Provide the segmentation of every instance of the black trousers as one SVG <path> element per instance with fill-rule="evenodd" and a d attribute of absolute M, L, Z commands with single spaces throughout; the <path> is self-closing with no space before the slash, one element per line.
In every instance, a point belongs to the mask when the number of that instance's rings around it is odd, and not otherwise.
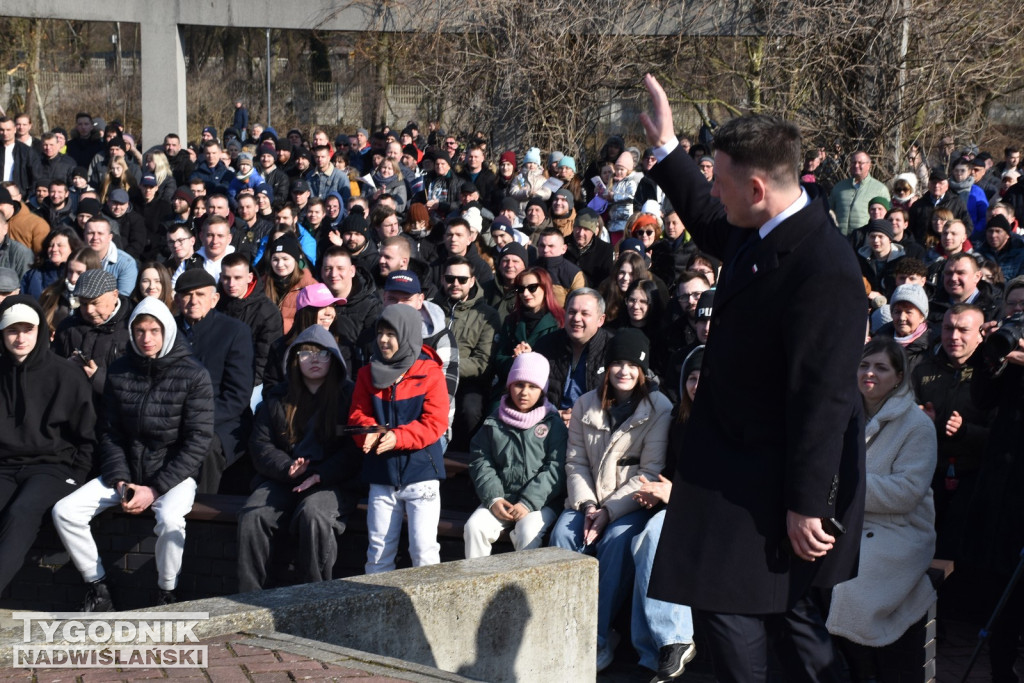
<path fill-rule="evenodd" d="M 337 555 L 337 536 L 344 532 L 347 519 L 355 502 L 334 488 L 317 485 L 301 493 L 291 491 L 295 484 L 267 481 L 260 485 L 249 497 L 238 518 L 238 543 L 239 547 L 238 568 L 239 592 L 248 592 L 262 589 L 270 576 L 273 553 L 281 550 L 280 546 L 292 539 L 297 540 L 298 550 L 296 565 L 302 583 L 330 580 Z"/>
<path fill-rule="evenodd" d="M 4 590 L 23 564 L 26 555 L 34 542 L 44 518 L 55 503 L 78 488 L 84 482 L 78 482 L 69 467 L 53 464 L 41 464 L 16 467 L 0 466 L 0 591 Z"/>
<path fill-rule="evenodd" d="M 701 611 L 696 612 L 698 627 L 711 654 L 716 677 L 719 683 L 764 683 L 768 680 L 769 662 L 769 650 L 773 651 L 784 672 L 784 680 L 788 683 L 839 683 L 842 679 L 841 669 L 831 636 L 826 629 L 821 610 L 811 598 L 805 596 L 790 610 L 782 614 L 754 615 L 725 614 Z"/>

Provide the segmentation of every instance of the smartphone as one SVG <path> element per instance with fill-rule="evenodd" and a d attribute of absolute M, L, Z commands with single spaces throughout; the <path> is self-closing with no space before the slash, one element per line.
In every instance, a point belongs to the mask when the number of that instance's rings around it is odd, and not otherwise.
<path fill-rule="evenodd" d="M 126 484 L 122 487 L 121 494 L 121 499 L 122 503 L 130 502 L 134 496 L 135 492 L 135 488 L 130 488 L 128 484 Z"/>
<path fill-rule="evenodd" d="M 86 365 L 90 362 L 90 358 L 86 355 L 79 349 L 75 349 L 72 354 L 72 357 L 77 360 Z"/>
<path fill-rule="evenodd" d="M 845 526 L 832 516 L 831 518 L 821 518 L 822 529 L 837 539 L 846 533 Z"/>

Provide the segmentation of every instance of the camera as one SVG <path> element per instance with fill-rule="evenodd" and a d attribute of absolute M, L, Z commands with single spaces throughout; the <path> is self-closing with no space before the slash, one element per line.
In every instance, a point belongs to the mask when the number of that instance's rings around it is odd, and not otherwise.
<path fill-rule="evenodd" d="M 1024 336 L 1024 312 L 1019 312 L 1003 320 L 999 327 L 988 335 L 984 341 L 982 348 L 987 359 L 992 362 L 1002 363 L 1007 355 L 1018 348 L 1019 343 Z"/>

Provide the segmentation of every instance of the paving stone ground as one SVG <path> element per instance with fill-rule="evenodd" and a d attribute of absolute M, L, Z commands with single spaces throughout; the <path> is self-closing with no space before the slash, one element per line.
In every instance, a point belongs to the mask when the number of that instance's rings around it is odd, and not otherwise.
<path fill-rule="evenodd" d="M 235 634 L 200 641 L 208 647 L 209 666 L 203 669 L 161 668 L 145 669 L 0 669 L 0 683 L 156 683 L 162 680 L 202 683 L 325 683 L 335 681 L 357 683 L 423 683 L 441 681 L 465 681 L 461 677 L 387 659 L 286 636 L 281 639 L 258 639 L 246 634 Z"/>
<path fill-rule="evenodd" d="M 210 666 L 205 669 L 41 669 L 35 670 L 13 669 L 0 670 L 0 683 L 156 683 L 161 680 L 201 683 L 318 683 L 332 681 L 359 683 L 386 683 L 466 680 L 457 676 L 370 656 L 301 639 L 282 636 L 284 640 L 255 638 L 246 634 L 235 634 L 202 641 L 208 648 Z M 946 624 L 938 645 L 937 683 L 959 683 L 977 642 L 978 626 L 967 622 L 951 621 Z M 628 645 L 621 645 L 615 665 L 598 676 L 597 683 L 646 683 L 651 680 L 651 672 L 638 666 L 629 655 Z M 706 655 L 699 651 L 699 655 L 679 680 L 683 683 L 714 683 L 715 679 Z M 987 652 L 983 651 L 967 680 L 980 683 L 990 681 Z"/>

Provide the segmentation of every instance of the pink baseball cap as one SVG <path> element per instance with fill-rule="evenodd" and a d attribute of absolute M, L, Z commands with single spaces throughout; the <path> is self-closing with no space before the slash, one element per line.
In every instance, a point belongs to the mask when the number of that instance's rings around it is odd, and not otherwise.
<path fill-rule="evenodd" d="M 309 306 L 320 308 L 340 303 L 342 304 L 346 303 L 346 298 L 335 298 L 327 286 L 323 282 L 303 287 L 299 292 L 296 300 L 297 310 Z"/>

